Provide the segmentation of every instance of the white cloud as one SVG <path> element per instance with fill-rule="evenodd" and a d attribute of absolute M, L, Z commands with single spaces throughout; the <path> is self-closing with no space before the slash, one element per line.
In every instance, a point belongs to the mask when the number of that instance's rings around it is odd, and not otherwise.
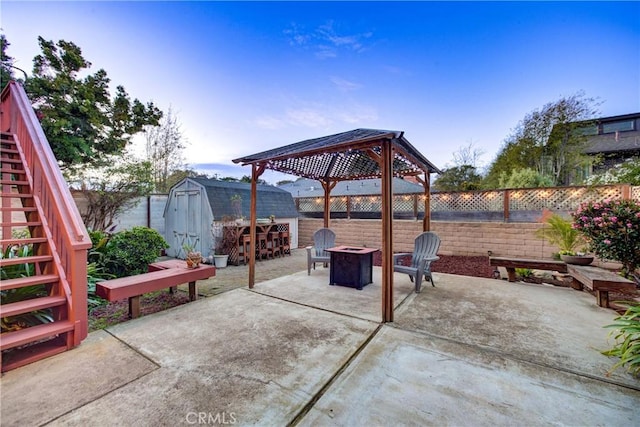
<path fill-rule="evenodd" d="M 305 109 L 293 110 L 289 110 L 285 113 L 288 120 L 292 125 L 296 125 L 314 128 L 327 126 L 331 124 L 332 121 L 324 112 L 317 109 L 303 108 Z"/>
<path fill-rule="evenodd" d="M 307 48 L 313 51 L 316 57 L 321 59 L 334 58 L 338 56 L 341 50 L 353 51 L 358 53 L 364 51 L 367 47 L 366 42 L 373 37 L 373 32 L 353 33 L 344 33 L 336 29 L 335 21 L 329 21 L 313 30 L 308 32 L 293 22 L 290 27 L 282 32 L 289 37 L 289 45 Z"/>
<path fill-rule="evenodd" d="M 263 129 L 274 130 L 280 129 L 284 127 L 285 123 L 280 119 L 276 117 L 270 116 L 262 116 L 254 119 L 254 124 L 258 127 Z"/>
<path fill-rule="evenodd" d="M 342 91 L 346 92 L 349 91 L 356 90 L 362 87 L 362 85 L 342 78 L 340 77 L 334 76 L 330 78 L 331 82 L 336 86 Z"/>

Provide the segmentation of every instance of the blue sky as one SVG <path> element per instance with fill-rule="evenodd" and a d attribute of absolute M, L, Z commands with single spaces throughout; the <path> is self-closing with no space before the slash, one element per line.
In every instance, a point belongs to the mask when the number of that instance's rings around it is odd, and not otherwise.
<path fill-rule="evenodd" d="M 170 105 L 177 114 L 190 145 L 184 153 L 191 166 L 211 174 L 238 176 L 250 174 L 250 169 L 232 165 L 232 159 L 303 140 L 359 128 L 403 130 L 407 139 L 441 169 L 451 164 L 454 152 L 471 143 L 485 153 L 480 160 L 486 165 L 496 156 L 505 138 L 527 113 L 578 91 L 600 99 L 602 117 L 640 111 L 640 2 L 181 2 L 16 2 L 3 0 L 0 18 L 2 30 L 11 44 L 8 53 L 16 59 L 15 65 L 31 72 L 33 56 L 38 55 L 37 36 L 50 40 L 64 39 L 80 45 L 94 72 L 104 67 L 114 85 L 122 84 L 132 97 L 154 102 L 165 111 Z M 273 183 L 283 176 L 265 173 L 264 178 Z"/>

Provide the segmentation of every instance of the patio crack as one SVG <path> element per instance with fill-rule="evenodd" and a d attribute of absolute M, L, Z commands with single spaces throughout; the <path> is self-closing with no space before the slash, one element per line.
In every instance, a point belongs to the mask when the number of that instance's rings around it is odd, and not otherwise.
<path fill-rule="evenodd" d="M 293 418 L 287 425 L 288 427 L 297 425 L 334 383 L 337 379 L 352 363 L 359 355 L 377 335 L 384 325 L 385 324 L 379 324 L 376 328 L 352 354 L 344 364 L 336 370 L 336 371 L 321 388 Z"/>

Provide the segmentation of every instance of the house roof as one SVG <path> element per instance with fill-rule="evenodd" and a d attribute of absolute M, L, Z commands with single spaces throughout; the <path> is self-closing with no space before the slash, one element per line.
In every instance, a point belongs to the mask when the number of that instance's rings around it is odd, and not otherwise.
<path fill-rule="evenodd" d="M 381 178 L 352 181 L 340 181 L 331 192 L 331 196 L 350 196 L 377 195 L 381 195 Z M 324 197 L 324 191 L 319 181 L 306 178 L 301 178 L 292 183 L 282 185 L 277 188 L 290 192 L 294 198 L 315 197 Z M 400 194 L 424 194 L 424 186 L 398 178 L 393 178 L 393 193 L 397 195 Z"/>
<path fill-rule="evenodd" d="M 396 152 L 393 161 L 393 176 L 416 175 L 423 173 L 441 173 L 435 166 L 410 144 L 401 131 L 369 129 L 356 129 L 347 132 L 306 140 L 233 160 L 234 163 L 249 164 L 262 164 L 268 169 L 307 178 L 338 181 L 353 180 L 381 177 L 380 165 L 371 157 L 381 154 L 381 144 L 391 144 Z"/>
<path fill-rule="evenodd" d="M 233 216 L 235 213 L 231 205 L 231 197 L 238 194 L 242 200 L 242 215 L 246 217 L 250 217 L 251 184 L 242 182 L 232 182 L 201 178 L 186 178 L 201 185 L 205 188 L 215 220 L 220 220 L 224 216 Z M 257 207 L 256 214 L 258 218 L 266 218 L 273 214 L 277 218 L 294 218 L 299 216 L 292 197 L 290 193 L 273 186 L 265 185 L 257 185 Z"/>
<path fill-rule="evenodd" d="M 571 125 L 576 128 L 596 126 L 600 132 L 603 125 L 611 124 L 618 122 L 634 120 L 635 124 L 634 130 L 628 130 L 606 133 L 600 133 L 593 135 L 585 135 L 584 153 L 593 155 L 601 153 L 603 154 L 616 153 L 627 153 L 631 152 L 640 153 L 640 112 L 628 114 L 604 117 L 580 121 L 572 122 Z"/>
<path fill-rule="evenodd" d="M 627 131 L 625 132 L 620 132 L 617 134 L 605 134 L 589 136 L 584 152 L 587 154 L 610 153 L 617 152 L 640 152 L 640 131 Z"/>

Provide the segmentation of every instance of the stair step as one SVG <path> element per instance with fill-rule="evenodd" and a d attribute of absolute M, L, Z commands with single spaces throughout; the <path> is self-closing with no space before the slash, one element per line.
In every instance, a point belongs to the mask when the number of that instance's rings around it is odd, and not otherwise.
<path fill-rule="evenodd" d="M 33 198 L 33 194 L 27 193 L 7 192 L 2 191 L 4 192 L 0 192 L 0 196 L 8 198 L 20 198 L 22 199 Z"/>
<path fill-rule="evenodd" d="M 41 262 L 49 262 L 53 260 L 53 256 L 49 255 L 37 255 L 35 256 L 22 257 L 6 258 L 0 259 L 0 267 L 8 266 L 12 265 L 29 264 Z"/>
<path fill-rule="evenodd" d="M 17 347 L 23 345 L 70 331 L 74 329 L 73 323 L 68 320 L 43 324 L 11 332 L 5 332 L 0 335 L 0 350 L 4 350 Z"/>
<path fill-rule="evenodd" d="M 46 358 L 58 354 L 62 353 L 68 350 L 64 339 L 59 337 L 47 341 L 32 345 L 19 349 L 14 349 L 8 352 L 2 353 L 2 372 L 9 371 Z"/>
<path fill-rule="evenodd" d="M 0 179 L 0 184 L 3 185 L 14 185 L 18 186 L 23 185 L 29 185 L 29 182 L 27 181 L 10 180 Z"/>
<path fill-rule="evenodd" d="M 7 317 L 44 309 L 67 304 L 65 296 L 46 296 L 48 297 L 35 298 L 12 303 L 0 305 L 0 317 Z"/>
<path fill-rule="evenodd" d="M 7 279 L 0 281 L 0 290 L 6 290 L 30 286 L 48 284 L 56 283 L 59 279 L 59 276 L 52 274 L 46 274 L 44 275 L 40 275 L 28 277 L 24 277 L 12 279 Z"/>
<path fill-rule="evenodd" d="M 25 170 L 23 169 L 18 169 L 2 167 L 0 169 L 0 173 L 6 173 L 20 175 L 24 175 L 26 176 Z"/>
<path fill-rule="evenodd" d="M 19 150 L 9 148 L 1 147 L 0 150 L 0 155 L 5 154 L 11 154 L 16 155 L 20 154 Z M 2 143 L 6 143 L 3 139 Z"/>
<path fill-rule="evenodd" d="M 9 223 L 0 223 L 0 227 L 33 227 L 40 226 L 43 224 L 40 222 L 11 222 Z"/>
<path fill-rule="evenodd" d="M 46 243 L 47 239 L 44 237 L 39 237 L 35 238 L 16 238 L 4 239 L 0 239 L 0 246 L 5 247 L 11 245 L 22 245 L 42 243 Z"/>
<path fill-rule="evenodd" d="M 22 160 L 18 158 L 19 159 L 14 158 L 0 157 L 0 165 L 1 163 L 10 164 L 22 164 Z"/>
<path fill-rule="evenodd" d="M 0 212 L 32 212 L 37 211 L 37 207 L 18 207 L 10 206 L 8 207 L 0 207 Z"/>

